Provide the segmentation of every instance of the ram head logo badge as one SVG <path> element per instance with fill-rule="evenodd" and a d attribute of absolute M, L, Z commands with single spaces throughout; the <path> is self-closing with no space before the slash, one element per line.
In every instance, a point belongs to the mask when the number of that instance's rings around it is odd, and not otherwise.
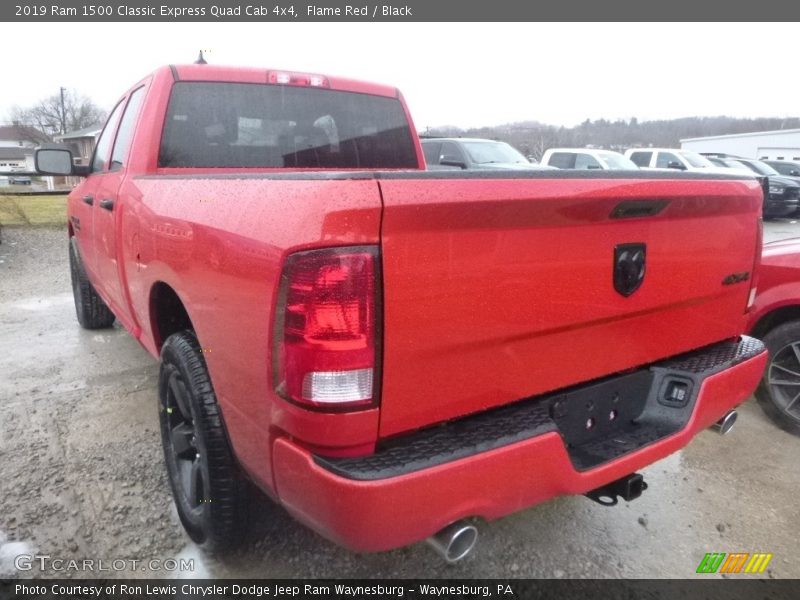
<path fill-rule="evenodd" d="M 644 280 L 646 269 L 646 245 L 642 243 L 617 244 L 614 251 L 614 263 L 613 280 L 615 290 L 623 296 L 628 297 L 638 290 Z"/>

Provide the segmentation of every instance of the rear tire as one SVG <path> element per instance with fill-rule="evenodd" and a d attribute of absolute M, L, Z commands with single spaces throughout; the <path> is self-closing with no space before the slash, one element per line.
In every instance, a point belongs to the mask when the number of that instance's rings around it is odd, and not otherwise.
<path fill-rule="evenodd" d="M 791 321 L 778 326 L 762 338 L 769 352 L 769 361 L 763 377 L 755 393 L 757 400 L 766 414 L 783 429 L 795 435 L 800 435 L 800 321 Z"/>
<path fill-rule="evenodd" d="M 169 481 L 180 520 L 191 539 L 210 551 L 228 549 L 238 544 L 247 506 L 246 485 L 235 459 L 224 426 L 221 413 L 198 341 L 194 333 L 187 330 L 169 336 L 162 347 L 159 383 L 159 412 L 163 448 Z"/>
<path fill-rule="evenodd" d="M 69 253 L 71 282 L 77 319 L 82 328 L 91 330 L 111 327 L 115 319 L 114 315 L 97 293 L 86 275 L 78 250 L 76 239 L 70 237 Z"/>

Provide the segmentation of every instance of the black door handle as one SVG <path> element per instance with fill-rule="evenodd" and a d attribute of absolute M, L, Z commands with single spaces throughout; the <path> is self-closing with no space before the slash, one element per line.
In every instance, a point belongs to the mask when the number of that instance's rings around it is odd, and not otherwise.
<path fill-rule="evenodd" d="M 92 196 L 90 195 L 84 195 L 82 199 L 84 203 L 85 203 L 91 206 L 92 205 L 93 205 L 94 200 Z"/>
<path fill-rule="evenodd" d="M 104 199 L 100 201 L 99 205 L 100 207 L 109 211 L 112 211 L 114 207 L 114 200 L 110 199 Z"/>

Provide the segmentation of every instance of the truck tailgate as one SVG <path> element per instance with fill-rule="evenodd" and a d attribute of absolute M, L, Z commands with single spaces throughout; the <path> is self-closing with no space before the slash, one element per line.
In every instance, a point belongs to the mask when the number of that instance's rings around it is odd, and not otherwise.
<path fill-rule="evenodd" d="M 381 174 L 380 184 L 384 205 L 382 240 L 384 283 L 384 345 L 380 436 L 385 437 L 629 369 L 741 334 L 758 236 L 762 192 L 757 180 L 644 174 L 629 177 L 561 174 L 453 177 L 436 173 L 412 174 Z M 637 290 L 630 279 L 631 257 L 644 249 L 645 274 Z"/>

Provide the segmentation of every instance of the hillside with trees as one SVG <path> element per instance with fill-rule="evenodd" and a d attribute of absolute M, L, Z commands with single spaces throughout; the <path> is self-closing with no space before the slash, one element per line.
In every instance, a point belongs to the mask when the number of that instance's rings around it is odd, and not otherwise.
<path fill-rule="evenodd" d="M 465 129 L 449 126 L 430 128 L 421 134 L 427 136 L 475 137 L 493 139 L 508 142 L 527 156 L 540 159 L 545 150 L 552 147 L 594 147 L 622 151 L 630 147 L 645 146 L 680 147 L 680 139 L 695 137 L 784 129 L 800 128 L 800 118 L 761 118 L 745 119 L 719 116 L 715 117 L 690 117 L 668 120 L 640 121 L 636 119 L 611 121 L 603 119 L 592 121 L 588 119 L 575 127 L 561 127 L 530 121 L 487 127 Z"/>

